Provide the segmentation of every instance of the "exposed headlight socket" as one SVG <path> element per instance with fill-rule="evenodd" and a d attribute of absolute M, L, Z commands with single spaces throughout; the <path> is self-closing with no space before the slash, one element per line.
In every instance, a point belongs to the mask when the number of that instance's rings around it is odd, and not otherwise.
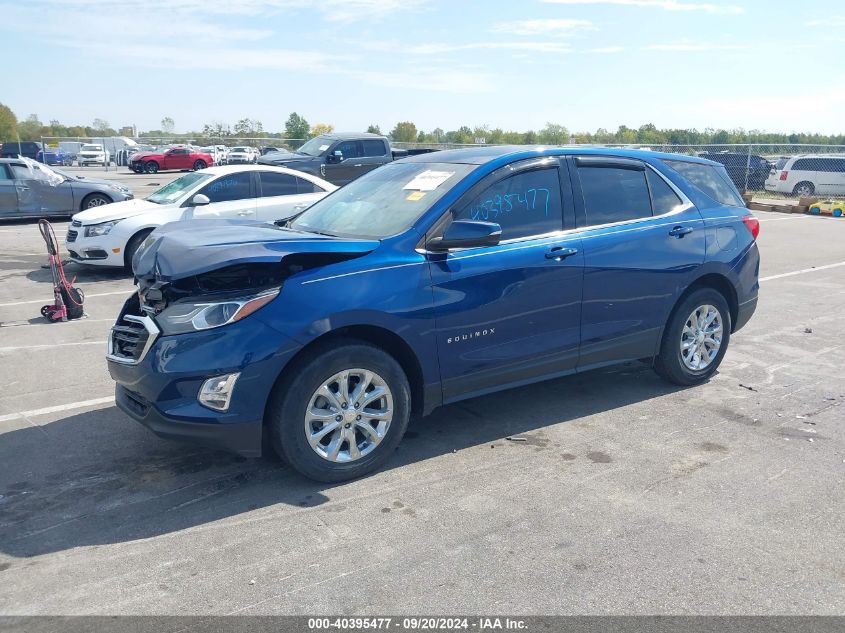
<path fill-rule="evenodd" d="M 240 374 L 240 372 L 213 377 L 204 381 L 199 391 L 198 398 L 199 403 L 208 408 L 218 411 L 228 411 L 235 384 Z"/>

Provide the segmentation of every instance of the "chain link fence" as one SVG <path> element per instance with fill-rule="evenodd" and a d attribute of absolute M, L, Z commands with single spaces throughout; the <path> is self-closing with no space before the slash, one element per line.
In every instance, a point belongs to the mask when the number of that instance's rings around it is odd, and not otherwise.
<path fill-rule="evenodd" d="M 690 145 L 637 145 L 607 145 L 602 147 L 638 149 L 702 157 L 722 164 L 739 191 L 750 194 L 757 198 L 797 198 L 811 196 L 830 199 L 845 197 L 845 145 L 770 144 Z M 294 150 L 307 140 L 277 137 L 184 137 L 146 137 L 130 138 L 126 137 L 42 137 L 44 152 L 43 162 L 55 165 L 80 165 L 79 156 L 84 145 L 101 145 L 108 154 L 107 169 L 110 165 L 127 166 L 131 155 L 137 151 L 159 151 L 175 146 L 190 146 L 211 152 L 218 164 L 225 164 L 228 152 L 240 147 L 254 148 L 257 152 Z M 475 144 L 395 142 L 394 147 L 405 149 L 456 149 L 479 146 Z"/>

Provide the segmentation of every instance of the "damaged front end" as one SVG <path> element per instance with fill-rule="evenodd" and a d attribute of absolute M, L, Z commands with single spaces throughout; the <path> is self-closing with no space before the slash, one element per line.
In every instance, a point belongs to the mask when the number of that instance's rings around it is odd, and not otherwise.
<path fill-rule="evenodd" d="M 344 239 L 283 229 L 266 224 L 247 224 L 225 221 L 204 221 L 187 226 L 182 222 L 168 224 L 153 232 L 139 250 L 133 262 L 138 291 L 126 304 L 113 330 L 108 359 L 122 363 L 138 363 L 157 337 L 199 332 L 237 322 L 273 301 L 280 293 L 285 280 L 300 272 L 337 263 L 362 256 L 376 248 L 378 241 Z"/>

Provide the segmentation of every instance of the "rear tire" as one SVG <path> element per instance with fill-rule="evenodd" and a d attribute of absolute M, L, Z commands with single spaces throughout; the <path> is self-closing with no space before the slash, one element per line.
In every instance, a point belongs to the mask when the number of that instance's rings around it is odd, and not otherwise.
<path fill-rule="evenodd" d="M 124 252 L 124 268 L 128 273 L 133 274 L 132 261 L 136 252 L 140 246 L 153 229 L 145 229 L 135 234 L 128 242 Z"/>
<path fill-rule="evenodd" d="M 204 169 L 208 166 L 207 165 L 205 161 L 201 159 L 197 159 L 194 164 L 193 167 L 195 171 L 199 170 Z"/>
<path fill-rule="evenodd" d="M 154 161 L 149 161 L 145 163 L 144 168 L 145 172 L 149 174 L 153 174 L 157 173 L 159 169 L 159 165 Z"/>
<path fill-rule="evenodd" d="M 318 346 L 287 372 L 285 377 L 275 386 L 268 403 L 265 420 L 276 452 L 297 471 L 309 478 L 323 482 L 337 482 L 360 477 L 377 469 L 390 457 L 405 433 L 410 418 L 411 404 L 409 383 L 401 367 L 395 359 L 377 346 L 349 339 Z M 356 388 L 366 381 L 366 385 L 356 397 Z M 328 427 L 335 429 L 319 435 Z"/>
<path fill-rule="evenodd" d="M 815 191 L 814 183 L 809 182 L 805 181 L 797 183 L 793 190 L 793 194 L 800 197 L 809 197 L 814 195 Z"/>
<path fill-rule="evenodd" d="M 709 379 L 717 370 L 728 348 L 732 326 L 729 306 L 723 295 L 712 288 L 701 288 L 692 292 L 675 307 L 665 327 L 659 355 L 655 358 L 654 369 L 664 379 L 678 385 L 687 386 L 699 384 Z"/>
<path fill-rule="evenodd" d="M 95 194 L 90 194 L 84 198 L 80 206 L 80 210 L 90 209 L 112 203 L 114 201 L 104 194 L 93 193 Z"/>

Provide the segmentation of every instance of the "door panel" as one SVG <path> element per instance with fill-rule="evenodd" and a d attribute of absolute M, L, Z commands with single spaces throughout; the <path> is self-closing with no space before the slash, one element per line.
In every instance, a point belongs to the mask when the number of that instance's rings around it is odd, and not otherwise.
<path fill-rule="evenodd" d="M 36 178 L 26 178 L 16 177 L 14 182 L 17 195 L 17 204 L 19 213 L 26 215 L 51 214 L 60 214 L 71 213 L 75 210 L 72 190 L 68 183 L 53 185 L 46 181 Z M 13 168 L 17 176 L 26 171 L 26 168 Z"/>
<path fill-rule="evenodd" d="M 429 255 L 444 401 L 452 401 L 507 385 L 574 371 L 578 356 L 583 268 L 583 255 L 579 236 L 564 232 L 563 207 L 573 216 L 567 175 L 562 190 L 558 166 L 530 161 L 501 169 L 471 191 L 455 208 L 453 218 L 464 220 L 484 220 L 501 224 L 503 244 Z"/>
<path fill-rule="evenodd" d="M 531 381 L 543 376 L 565 373 L 575 368 L 578 357 L 583 261 L 579 237 L 557 237 L 449 254 L 439 260 L 434 255 L 430 264 L 434 294 L 435 312 L 444 401 L 453 401 L 466 395 L 485 392 L 505 384 Z M 548 260 L 545 254 L 555 247 L 574 248 L 579 252 L 563 261 Z"/>
<path fill-rule="evenodd" d="M 687 285 L 694 271 L 704 262 L 705 240 L 702 219 L 697 209 L 667 186 L 663 180 L 653 181 L 658 175 L 642 165 L 642 171 L 630 172 L 643 175 L 643 190 L 630 189 L 633 179 L 623 176 L 612 182 L 619 172 L 610 166 L 605 186 L 599 189 L 600 180 L 592 173 L 585 181 L 583 167 L 573 166 L 573 187 L 581 226 L 589 223 L 591 195 L 597 206 L 602 195 L 607 202 L 614 198 L 622 205 L 626 194 L 628 207 L 612 207 L 624 217 L 625 208 L 632 209 L 625 220 L 586 228 L 581 234 L 584 253 L 584 284 L 579 369 L 622 360 L 654 356 L 666 319 L 679 294 Z M 665 212 L 668 204 L 671 212 L 651 216 L 651 204 Z M 668 201 L 668 195 L 677 195 L 674 206 Z M 613 221 L 612 210 L 602 220 Z M 649 216 L 632 219 L 644 212 Z M 656 186 L 662 183 L 663 189 L 658 193 Z M 601 217 L 601 211 L 592 213 Z M 652 194 L 649 198 L 649 182 Z"/>
<path fill-rule="evenodd" d="M 12 216 L 18 213 L 18 196 L 14 180 L 12 180 L 11 176 L 7 171 L 6 165 L 0 165 L 0 217 L 7 216 Z"/>

